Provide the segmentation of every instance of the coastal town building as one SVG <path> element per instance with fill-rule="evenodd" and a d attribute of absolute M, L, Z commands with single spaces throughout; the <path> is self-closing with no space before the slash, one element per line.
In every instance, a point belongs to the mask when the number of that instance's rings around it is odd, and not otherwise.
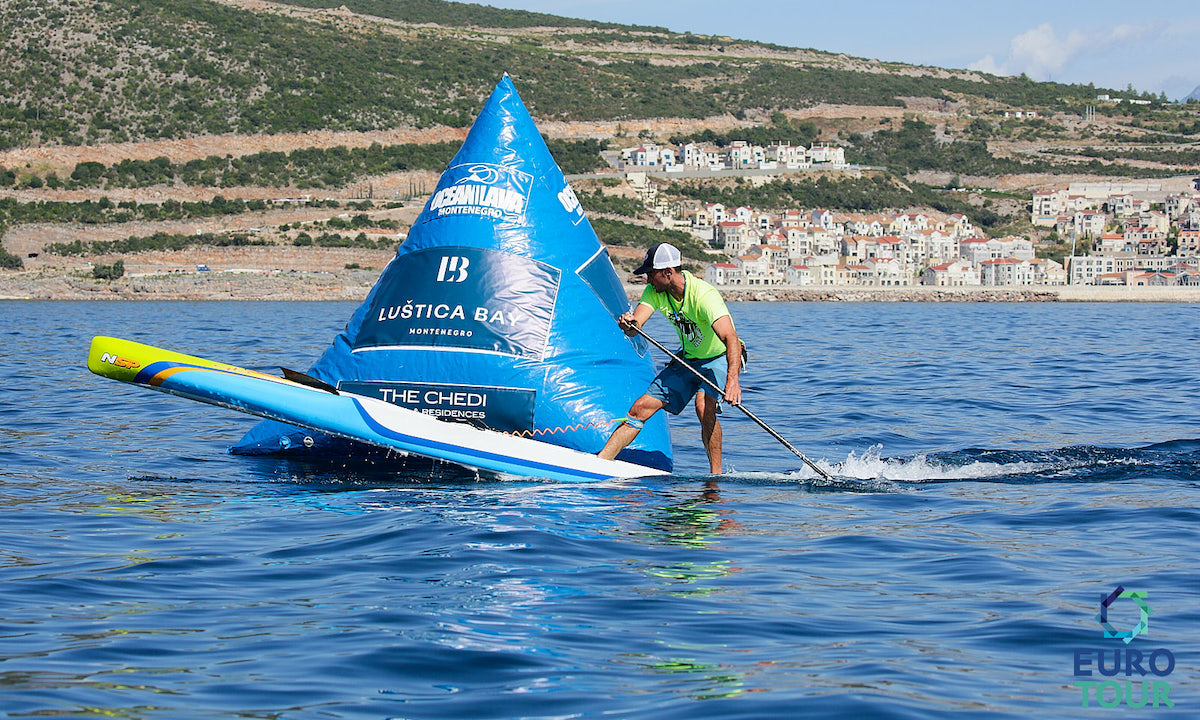
<path fill-rule="evenodd" d="M 970 238 L 960 242 L 960 256 L 978 266 L 987 260 L 994 260 L 1004 258 L 1013 258 L 1025 260 L 1031 260 L 1035 257 L 1035 253 L 1032 242 L 1027 238 L 1011 236 L 1002 238 Z"/>
<path fill-rule="evenodd" d="M 651 143 L 647 143 L 640 146 L 624 149 L 622 153 L 622 157 L 627 167 L 633 167 L 641 169 L 648 169 L 674 167 L 677 163 L 675 150 L 671 148 L 664 148 Z"/>
<path fill-rule="evenodd" d="M 1056 222 L 1055 229 L 1061 236 L 1072 236 L 1076 238 L 1093 238 L 1102 235 L 1107 222 L 1107 214 L 1103 212 L 1094 210 L 1080 210 L 1072 214 L 1060 216 Z"/>
<path fill-rule="evenodd" d="M 810 268 L 806 265 L 790 265 L 786 272 L 786 278 L 787 284 L 797 286 L 805 286 L 815 284 L 814 276 Z"/>
<path fill-rule="evenodd" d="M 1127 280 L 1137 273 L 1172 273 L 1177 285 L 1180 278 L 1187 278 L 1190 284 L 1192 275 L 1200 268 L 1200 258 L 1195 254 L 1183 256 L 1157 256 L 1139 255 L 1132 253 L 1120 253 L 1111 255 L 1077 256 L 1067 258 L 1070 284 L 1128 284 Z"/>
<path fill-rule="evenodd" d="M 727 170 L 811 169 L 816 168 L 842 169 L 848 167 L 844 148 L 828 144 L 813 144 L 808 148 L 782 143 L 763 146 L 742 140 L 734 140 L 724 147 L 711 144 L 686 143 L 673 147 L 664 147 L 648 142 L 621 150 L 621 163 L 626 169 L 671 171 L 676 170 L 705 170 L 717 172 Z"/>
<path fill-rule="evenodd" d="M 928 211 L 858 213 L 819 208 L 794 208 L 771 212 L 745 206 L 729 208 L 714 203 L 682 202 L 674 208 L 678 221 L 711 246 L 716 257 L 707 269 L 716 284 L 758 286 L 846 285 L 870 287 L 900 287 L 915 284 L 943 287 L 989 286 L 1012 287 L 1074 284 L 1115 284 L 1135 286 L 1200 283 L 1200 197 L 1181 192 L 1167 198 L 1170 202 L 1142 203 L 1145 190 L 1132 183 L 1078 184 L 1033 195 L 1034 214 L 1043 216 L 1071 249 L 1079 249 L 1061 262 L 1038 256 L 1032 239 L 1020 236 L 984 237 L 965 214 Z M 776 146 L 771 157 L 778 163 L 783 146 Z"/>
<path fill-rule="evenodd" d="M 760 234 L 744 222 L 730 220 L 717 223 L 713 237 L 713 246 L 724 251 L 728 256 L 736 257 L 746 252 L 750 246 L 758 244 Z"/>
<path fill-rule="evenodd" d="M 739 266 L 733 263 L 717 262 L 719 263 L 712 263 L 707 267 L 705 276 L 707 281 L 715 285 L 730 286 L 735 286 L 744 284 L 744 276 Z"/>
<path fill-rule="evenodd" d="M 1035 277 L 1040 278 L 1040 282 L 1036 283 L 1042 285 L 1057 286 L 1066 285 L 1068 282 L 1068 276 L 1065 268 L 1062 264 L 1050 259 L 1036 259 L 1030 262 L 1034 265 L 1034 271 Z"/>
<path fill-rule="evenodd" d="M 1132 250 L 1123 233 L 1104 233 L 1095 242 L 1094 247 L 1098 254 L 1109 254 L 1119 252 L 1131 252 Z"/>
<path fill-rule="evenodd" d="M 1178 240 L 1177 254 L 1181 256 L 1188 255 L 1200 255 L 1200 229 L 1187 229 L 1179 231 Z"/>
<path fill-rule="evenodd" d="M 1000 258 L 981 262 L 980 284 L 986 286 L 1012 286 L 1057 285 L 1065 284 L 1066 277 L 1061 264 L 1048 259 L 1036 260 L 1013 258 Z"/>
<path fill-rule="evenodd" d="M 1177 281 L 1174 273 L 1162 271 L 1150 271 L 1146 272 L 1137 272 L 1129 273 L 1126 278 L 1124 284 L 1128 286 L 1143 286 L 1156 287 L 1176 285 Z"/>
<path fill-rule="evenodd" d="M 1121 253 L 1110 255 L 1082 256 L 1075 256 L 1068 258 L 1068 267 L 1070 279 L 1070 284 L 1123 284 L 1123 279 L 1120 283 L 1113 280 L 1113 276 L 1120 276 L 1139 267 L 1139 258 L 1132 253 Z"/>
<path fill-rule="evenodd" d="M 955 261 L 929 266 L 923 270 L 921 284 L 929 286 L 948 287 L 977 286 L 981 284 L 981 274 L 979 269 L 968 261 L 960 259 Z"/>

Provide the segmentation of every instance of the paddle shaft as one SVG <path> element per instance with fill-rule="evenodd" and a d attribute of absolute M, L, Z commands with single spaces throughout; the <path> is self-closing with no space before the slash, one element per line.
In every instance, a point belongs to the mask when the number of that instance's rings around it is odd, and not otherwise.
<path fill-rule="evenodd" d="M 762 428 L 826 480 L 832 480 L 831 476 L 747 408 L 740 403 L 729 402 Z M 677 356 L 639 327 L 632 325 L 639 335 L 647 340 L 673 360 L 685 367 L 702 381 L 718 393 L 718 397 L 723 396 L 724 391 L 689 364 Z"/>

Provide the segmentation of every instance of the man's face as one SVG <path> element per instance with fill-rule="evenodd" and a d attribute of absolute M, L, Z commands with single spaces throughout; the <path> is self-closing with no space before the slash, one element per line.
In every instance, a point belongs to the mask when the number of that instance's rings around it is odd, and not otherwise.
<path fill-rule="evenodd" d="M 656 291 L 661 292 L 665 292 L 669 286 L 673 275 L 673 268 L 666 268 L 664 269 L 652 269 L 646 273 L 647 282 L 653 286 Z"/>

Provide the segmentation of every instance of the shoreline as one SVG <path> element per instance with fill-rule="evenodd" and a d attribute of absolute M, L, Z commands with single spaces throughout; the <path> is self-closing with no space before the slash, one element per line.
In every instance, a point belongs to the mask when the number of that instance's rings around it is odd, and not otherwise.
<path fill-rule="evenodd" d="M 979 286 L 957 287 L 914 286 L 890 288 L 837 286 L 811 286 L 798 288 L 767 288 L 752 290 L 734 287 L 718 287 L 724 298 L 729 301 L 804 302 L 1107 302 L 1153 302 L 1186 303 L 1200 302 L 1200 286 L 1140 287 L 1114 286 L 1027 286 L 1013 287 Z"/>
<path fill-rule="evenodd" d="M 131 274 L 114 281 L 96 280 L 81 273 L 70 274 L 39 271 L 0 271 L 0 300 L 14 301 L 33 300 L 66 301 L 92 300 L 135 301 L 363 301 L 378 278 L 379 271 L 365 268 L 352 270 L 263 272 L 254 270 Z M 729 302 L 1138 302 L 1200 303 L 1200 286 L 1140 287 L 1112 286 L 945 287 L 915 286 L 889 288 L 842 286 L 771 287 L 753 288 L 721 285 L 720 292 Z M 643 285 L 625 284 L 624 289 L 631 301 L 640 297 Z"/>

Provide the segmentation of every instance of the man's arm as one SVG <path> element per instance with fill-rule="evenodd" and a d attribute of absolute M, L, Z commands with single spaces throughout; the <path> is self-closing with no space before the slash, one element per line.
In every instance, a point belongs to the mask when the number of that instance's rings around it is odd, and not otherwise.
<path fill-rule="evenodd" d="M 626 335 L 631 337 L 637 334 L 637 329 L 643 326 L 653 314 L 653 308 L 648 304 L 643 302 L 639 302 L 632 312 L 626 312 L 617 318 L 618 326 L 624 331 Z"/>
<path fill-rule="evenodd" d="M 727 376 L 724 391 L 724 399 L 731 404 L 740 404 L 741 394 L 739 376 L 741 368 L 741 346 L 739 338 L 729 315 L 724 315 L 713 322 L 713 330 L 726 346 L 727 370 Z"/>

